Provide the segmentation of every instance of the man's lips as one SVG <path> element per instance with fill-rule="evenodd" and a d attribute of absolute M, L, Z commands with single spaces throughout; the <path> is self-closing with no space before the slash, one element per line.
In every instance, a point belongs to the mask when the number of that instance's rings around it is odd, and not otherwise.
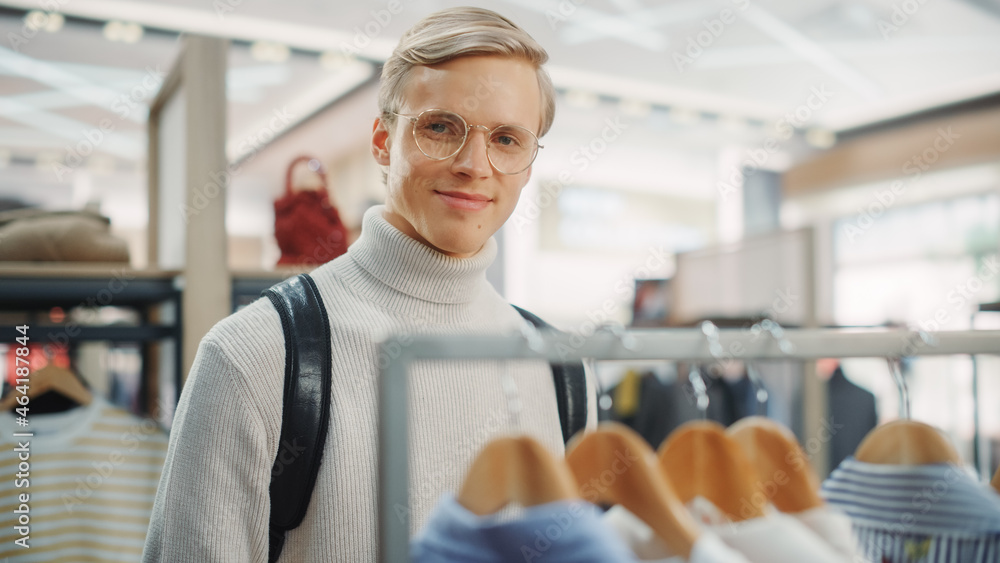
<path fill-rule="evenodd" d="M 457 191 L 435 191 L 445 204 L 452 208 L 464 210 L 481 210 L 486 208 L 492 201 L 492 199 L 482 194 L 475 194 Z"/>

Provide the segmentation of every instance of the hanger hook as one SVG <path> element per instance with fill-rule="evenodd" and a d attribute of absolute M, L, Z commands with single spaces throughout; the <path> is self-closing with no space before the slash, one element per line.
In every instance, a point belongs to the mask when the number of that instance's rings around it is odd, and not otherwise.
<path fill-rule="evenodd" d="M 751 328 L 751 332 L 758 334 L 763 331 L 776 341 L 780 350 L 785 354 L 790 354 L 795 351 L 795 346 L 788 340 L 782 327 L 776 321 L 766 318 L 754 324 Z M 766 404 L 769 397 L 768 393 L 764 386 L 755 362 L 751 360 L 747 360 L 747 375 L 754 389 L 757 401 L 758 415 L 766 415 Z"/>
<path fill-rule="evenodd" d="M 902 373 L 901 364 L 901 359 L 897 357 L 886 358 L 889 370 L 894 382 L 897 386 L 899 394 L 899 418 L 905 420 L 910 420 L 910 402 L 908 386 Z"/>
<path fill-rule="evenodd" d="M 707 386 L 701 373 L 697 365 L 693 363 L 689 371 L 689 380 L 694 391 L 696 402 L 696 406 L 700 414 L 702 420 L 707 420 L 707 412 L 710 401 L 707 391 Z"/>
<path fill-rule="evenodd" d="M 767 402 L 769 398 L 769 394 L 763 384 L 756 366 L 753 362 L 748 360 L 746 364 L 748 378 L 754 390 L 757 403 L 757 415 L 763 416 L 767 416 Z"/>
<path fill-rule="evenodd" d="M 695 393 L 696 405 L 700 413 L 702 419 L 707 419 L 707 410 L 710 403 L 710 399 L 707 390 L 707 385 L 703 375 L 696 363 L 692 363 L 692 366 L 689 372 L 689 380 Z M 718 358 L 722 356 L 723 348 L 719 340 L 719 330 L 717 326 L 710 321 L 706 320 L 700 324 L 700 329 L 705 337 L 708 345 L 709 351 L 713 357 Z"/>

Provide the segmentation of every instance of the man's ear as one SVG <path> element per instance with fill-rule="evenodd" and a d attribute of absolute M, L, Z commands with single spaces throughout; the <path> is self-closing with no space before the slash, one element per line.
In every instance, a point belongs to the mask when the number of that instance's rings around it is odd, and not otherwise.
<path fill-rule="evenodd" d="M 377 163 L 387 167 L 390 163 L 390 155 L 391 141 L 389 132 L 386 128 L 385 124 L 381 118 L 376 118 L 374 122 L 370 148 L 373 155 Z"/>

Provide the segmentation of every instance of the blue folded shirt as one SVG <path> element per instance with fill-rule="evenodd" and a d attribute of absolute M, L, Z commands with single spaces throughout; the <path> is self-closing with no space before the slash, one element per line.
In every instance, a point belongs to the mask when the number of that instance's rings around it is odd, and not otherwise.
<path fill-rule="evenodd" d="M 629 548 L 601 519 L 599 508 L 583 500 L 561 501 L 525 508 L 520 518 L 510 521 L 502 521 L 494 515 L 478 516 L 470 512 L 458 503 L 452 494 L 446 494 L 439 501 L 432 512 L 424 529 L 411 540 L 410 549 L 411 561 L 415 563 L 529 563 L 537 560 L 546 563 L 629 563 L 637 561 Z"/>

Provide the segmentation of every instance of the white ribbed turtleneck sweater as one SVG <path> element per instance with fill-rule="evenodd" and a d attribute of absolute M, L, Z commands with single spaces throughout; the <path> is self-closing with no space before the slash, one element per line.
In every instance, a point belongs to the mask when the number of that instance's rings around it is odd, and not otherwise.
<path fill-rule="evenodd" d="M 344 255 L 311 272 L 329 312 L 333 345 L 333 392 L 329 432 L 313 496 L 302 525 L 289 533 L 279 562 L 331 561 L 356 563 L 375 562 L 377 549 L 377 340 L 382 335 L 405 330 L 453 333 L 488 333 L 516 331 L 524 320 L 487 282 L 484 272 L 496 257 L 496 242 L 491 238 L 475 256 L 465 259 L 450 258 L 403 234 L 383 218 L 383 205 L 367 210 L 360 239 Z M 218 323 L 203 339 L 178 404 L 143 555 L 143 561 L 263 563 L 267 561 L 270 472 L 278 449 L 284 369 L 284 341 L 279 316 L 268 299 L 261 299 Z M 531 434 L 560 455 L 564 452 L 550 370 L 544 362 L 509 363 L 523 405 L 518 428 L 511 427 L 500 375 L 506 370 L 494 361 L 416 363 L 410 371 L 411 531 L 420 529 L 441 492 L 457 490 L 473 457 L 491 438 L 514 431 Z"/>

